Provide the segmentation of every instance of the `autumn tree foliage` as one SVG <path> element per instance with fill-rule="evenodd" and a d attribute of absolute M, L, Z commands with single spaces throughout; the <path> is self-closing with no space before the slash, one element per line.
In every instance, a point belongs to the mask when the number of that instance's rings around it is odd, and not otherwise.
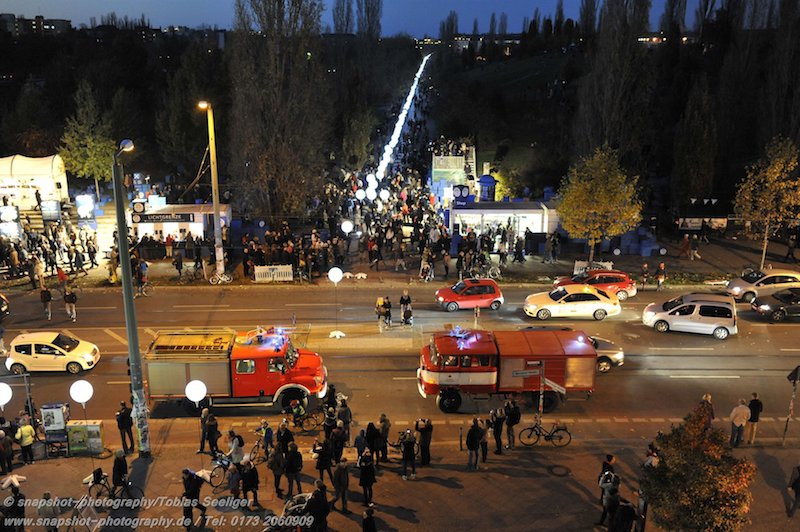
<path fill-rule="evenodd" d="M 726 446 L 727 436 L 719 429 L 707 429 L 707 414 L 701 404 L 679 425 L 672 428 L 669 433 L 661 434 L 655 439 L 655 445 L 659 450 L 659 463 L 654 466 L 645 466 L 640 481 L 641 490 L 650 505 L 649 515 L 658 526 L 667 530 L 736 531 L 749 522 L 748 515 L 752 498 L 749 488 L 755 474 L 755 465 L 747 458 L 740 459 L 733 456 Z"/>
<path fill-rule="evenodd" d="M 763 236 L 761 269 L 764 265 L 770 231 L 785 221 L 796 218 L 800 209 L 800 176 L 798 176 L 798 148 L 789 138 L 775 137 L 766 148 L 766 156 L 748 168 L 746 176 L 738 186 L 734 207 L 735 211 L 746 223 L 750 233 Z"/>
<path fill-rule="evenodd" d="M 583 158 L 575 165 L 571 167 L 560 188 L 558 209 L 561 225 L 572 237 L 586 239 L 590 247 L 589 262 L 593 261 L 595 245 L 605 238 L 616 236 L 636 228 L 641 220 L 642 203 L 638 197 L 637 178 L 627 176 L 620 166 L 618 155 L 616 151 L 606 146 L 595 150 L 592 154 Z"/>

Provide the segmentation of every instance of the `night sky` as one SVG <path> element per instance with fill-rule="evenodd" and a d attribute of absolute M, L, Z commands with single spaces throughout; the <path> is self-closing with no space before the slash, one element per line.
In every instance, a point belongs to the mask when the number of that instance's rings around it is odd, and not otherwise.
<path fill-rule="evenodd" d="M 132 18 L 138 18 L 144 13 L 154 27 L 161 27 L 173 25 L 193 27 L 206 26 L 224 28 L 230 28 L 233 20 L 233 0 L 1 0 L 0 13 L 10 13 L 31 18 L 39 14 L 47 18 L 69 19 L 75 27 L 88 23 L 93 15 L 99 23 L 101 16 L 113 11 L 119 16 L 127 15 Z M 382 21 L 383 34 L 388 36 L 403 32 L 416 36 L 438 36 L 439 23 L 446 17 L 450 10 L 455 10 L 459 16 L 459 31 L 471 33 L 473 20 L 477 17 L 481 33 L 488 30 L 491 13 L 496 11 L 498 19 L 502 11 L 508 14 L 508 28 L 510 32 L 520 32 L 524 16 L 531 16 L 537 6 L 543 15 L 553 15 L 557 0 L 385 0 Z M 564 0 L 565 17 L 577 19 L 581 0 Z M 652 0 L 651 25 L 656 26 L 663 10 L 664 0 Z M 326 24 L 333 25 L 330 10 L 334 0 L 328 0 L 323 18 L 323 31 Z M 697 0 L 688 0 L 687 21 L 692 24 Z"/>

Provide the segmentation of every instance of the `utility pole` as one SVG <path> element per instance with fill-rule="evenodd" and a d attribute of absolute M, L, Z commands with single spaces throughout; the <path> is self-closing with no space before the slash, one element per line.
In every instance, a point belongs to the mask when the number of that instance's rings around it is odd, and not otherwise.
<path fill-rule="evenodd" d="M 789 406 L 789 410 L 784 429 L 782 440 L 782 446 L 785 446 L 789 423 L 794 415 L 794 402 L 796 397 L 798 381 L 800 380 L 800 366 L 797 366 L 786 378 L 791 382 L 793 387 L 792 394 Z"/>
<path fill-rule="evenodd" d="M 197 104 L 200 109 L 206 110 L 207 116 L 211 173 L 213 211 L 214 239 L 216 270 L 217 274 L 220 275 L 225 272 L 224 252 L 221 231 L 218 172 L 215 136 L 214 118 L 212 104 L 206 101 L 202 101 Z"/>
<path fill-rule="evenodd" d="M 125 151 L 132 151 L 134 147 L 133 142 L 129 140 L 122 140 L 120 144 L 119 150 L 114 153 L 114 163 L 112 167 L 112 176 L 117 223 L 117 241 L 122 273 L 122 284 L 125 320 L 127 336 L 134 421 L 136 426 L 139 439 L 138 444 L 139 456 L 145 458 L 150 456 L 150 445 L 148 411 L 143 382 L 141 355 L 139 351 L 139 342 L 136 315 L 134 305 L 132 273 L 125 208 L 124 190 L 122 185 L 123 177 L 123 168 L 118 156 Z"/>

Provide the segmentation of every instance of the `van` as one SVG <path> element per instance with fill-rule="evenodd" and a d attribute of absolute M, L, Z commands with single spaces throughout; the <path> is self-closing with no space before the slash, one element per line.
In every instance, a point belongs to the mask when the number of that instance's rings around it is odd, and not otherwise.
<path fill-rule="evenodd" d="M 725 340 L 731 335 L 737 334 L 737 319 L 736 305 L 734 299 L 727 295 L 707 293 L 693 293 L 679 296 L 662 303 L 651 303 L 644 309 L 642 320 L 645 326 L 652 327 L 659 332 L 676 331 L 703 334 L 709 334 L 720 340 Z"/>

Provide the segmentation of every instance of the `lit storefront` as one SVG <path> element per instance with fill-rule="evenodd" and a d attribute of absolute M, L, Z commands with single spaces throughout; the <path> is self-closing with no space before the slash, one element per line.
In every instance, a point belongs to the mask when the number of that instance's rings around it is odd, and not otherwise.
<path fill-rule="evenodd" d="M 465 235 L 470 229 L 479 235 L 490 230 L 494 233 L 497 228 L 510 226 L 517 235 L 523 235 L 528 228 L 533 234 L 542 234 L 551 233 L 556 230 L 559 224 L 559 220 L 556 210 L 541 202 L 472 202 L 461 205 L 457 204 L 452 207 L 449 218 L 449 228 L 452 234 L 458 234 Z"/>

